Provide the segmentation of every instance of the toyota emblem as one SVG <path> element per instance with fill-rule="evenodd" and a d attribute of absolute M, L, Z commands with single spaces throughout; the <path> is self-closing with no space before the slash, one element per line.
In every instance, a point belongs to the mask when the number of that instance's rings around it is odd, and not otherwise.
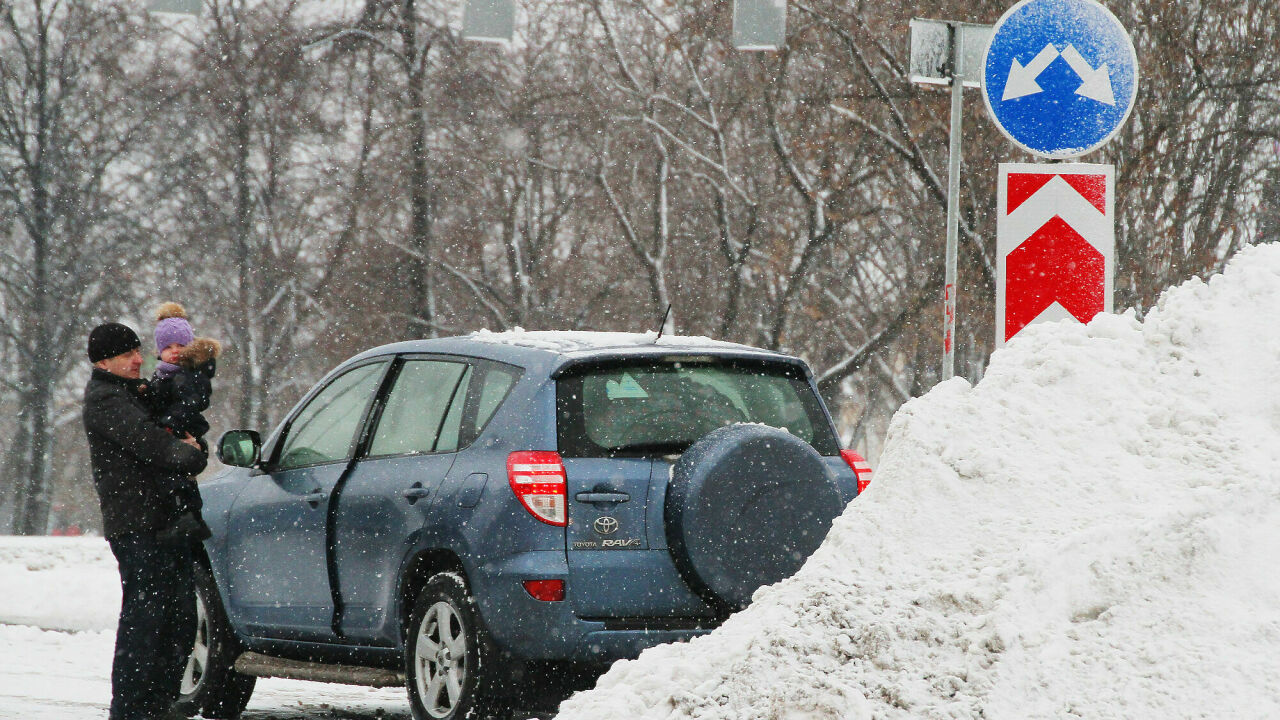
<path fill-rule="evenodd" d="M 616 532 L 619 528 L 619 523 L 616 518 L 609 516 L 603 516 L 596 519 L 593 524 L 594 530 L 601 535 L 610 535 Z"/>

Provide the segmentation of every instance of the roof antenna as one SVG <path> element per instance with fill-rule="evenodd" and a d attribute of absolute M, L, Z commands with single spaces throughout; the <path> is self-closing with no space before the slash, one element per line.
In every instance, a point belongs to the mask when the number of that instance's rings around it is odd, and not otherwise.
<path fill-rule="evenodd" d="M 654 342 L 656 345 L 657 340 L 661 338 L 668 318 L 672 309 L 672 305 L 669 303 L 664 314 L 659 326 L 658 332 Z"/>

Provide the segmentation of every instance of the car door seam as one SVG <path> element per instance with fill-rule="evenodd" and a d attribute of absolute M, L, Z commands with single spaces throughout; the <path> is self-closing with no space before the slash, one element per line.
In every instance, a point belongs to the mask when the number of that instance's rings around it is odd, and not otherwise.
<path fill-rule="evenodd" d="M 344 640 L 345 636 L 342 627 L 344 604 L 337 564 L 337 512 L 343 489 L 355 466 L 362 458 L 370 443 L 374 425 L 380 417 L 389 391 L 404 362 L 403 358 L 397 356 L 392 358 L 362 419 L 360 431 L 357 435 L 346 466 L 335 482 L 326 511 L 325 526 L 326 568 L 329 580 L 330 595 L 333 606 L 331 629 L 337 639 Z"/>

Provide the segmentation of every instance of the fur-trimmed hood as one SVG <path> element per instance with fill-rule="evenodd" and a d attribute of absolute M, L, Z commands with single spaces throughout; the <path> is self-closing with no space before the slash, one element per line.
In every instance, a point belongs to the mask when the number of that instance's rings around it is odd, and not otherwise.
<path fill-rule="evenodd" d="M 197 337 L 183 348 L 176 364 L 189 369 L 195 369 L 218 357 L 221 352 L 221 345 L 218 341 L 208 338 Z"/>

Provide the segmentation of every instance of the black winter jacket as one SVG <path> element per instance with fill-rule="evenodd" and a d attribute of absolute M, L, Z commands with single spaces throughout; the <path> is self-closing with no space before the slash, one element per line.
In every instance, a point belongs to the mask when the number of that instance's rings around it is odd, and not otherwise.
<path fill-rule="evenodd" d="M 109 538 L 135 532 L 154 532 L 168 527 L 174 519 L 174 507 L 171 500 L 170 487 L 174 475 L 193 475 L 202 471 L 208 462 L 205 453 L 184 443 L 155 423 L 141 399 L 144 381 L 124 378 L 95 367 L 85 390 L 83 418 L 88 440 L 94 482 L 99 496 L 105 536 Z"/>

